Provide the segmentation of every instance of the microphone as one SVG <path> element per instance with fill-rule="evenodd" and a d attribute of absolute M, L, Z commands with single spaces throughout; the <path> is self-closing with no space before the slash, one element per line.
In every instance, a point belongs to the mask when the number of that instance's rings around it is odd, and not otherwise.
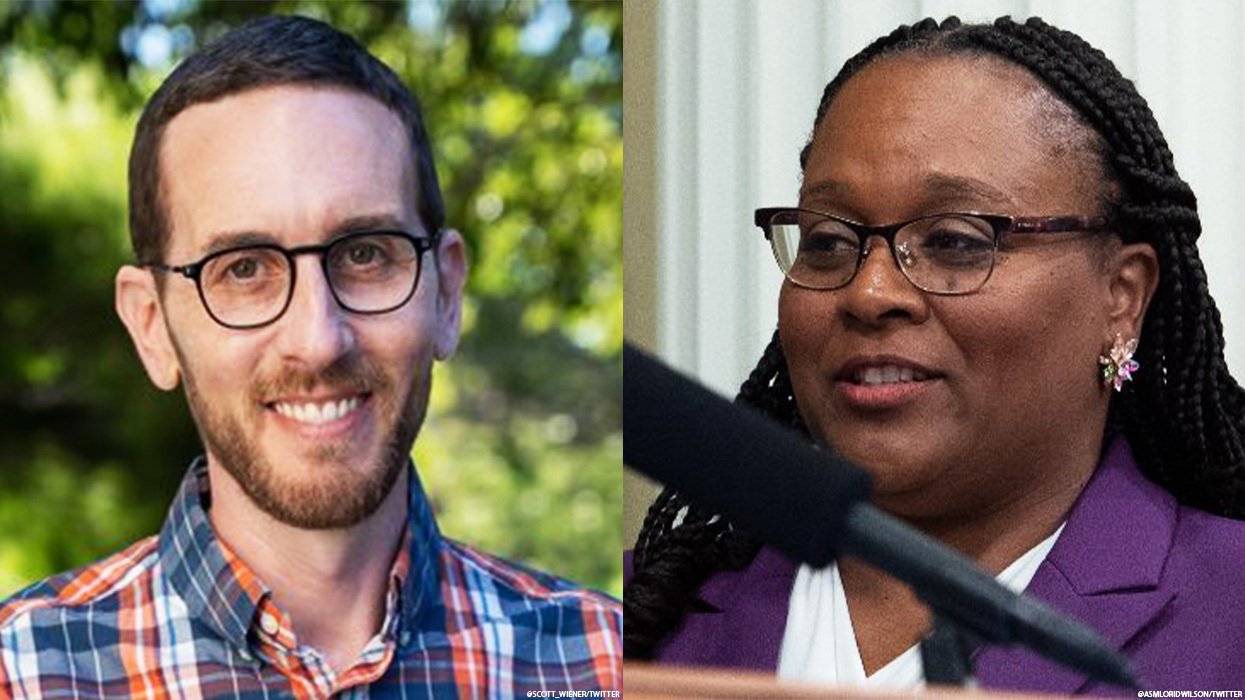
<path fill-rule="evenodd" d="M 827 450 L 817 450 L 766 416 L 734 405 L 625 342 L 624 347 L 624 463 L 691 498 L 788 556 L 818 568 L 829 564 L 840 551 L 858 557 L 906 583 L 932 609 L 989 644 L 1023 644 L 1047 658 L 1099 680 L 1137 689 L 1128 659 L 1107 645 L 1093 630 L 1035 600 L 1010 591 L 966 557 L 871 505 L 867 500 L 871 480 L 862 469 Z"/>

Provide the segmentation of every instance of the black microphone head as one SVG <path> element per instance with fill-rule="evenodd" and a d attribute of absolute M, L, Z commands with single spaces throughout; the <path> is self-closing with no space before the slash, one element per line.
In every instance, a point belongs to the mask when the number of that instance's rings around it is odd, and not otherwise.
<path fill-rule="evenodd" d="M 751 535 L 798 560 L 821 567 L 835 558 L 844 518 L 853 504 L 867 498 L 870 483 L 867 474 L 838 457 L 817 451 L 794 432 L 749 408 L 738 406 L 677 373 L 629 344 L 624 345 L 624 463 L 671 487 L 706 508 L 715 511 Z"/>

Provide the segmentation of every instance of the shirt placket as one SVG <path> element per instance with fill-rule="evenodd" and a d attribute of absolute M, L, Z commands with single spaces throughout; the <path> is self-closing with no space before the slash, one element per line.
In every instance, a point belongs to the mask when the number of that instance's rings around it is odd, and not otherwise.
<path fill-rule="evenodd" d="M 299 645 L 288 616 L 267 595 L 262 599 L 252 627 L 255 652 L 263 661 L 273 666 L 287 679 L 294 694 L 301 698 L 328 698 L 339 692 L 348 697 L 350 689 L 377 681 L 393 661 L 400 620 L 400 578 L 395 577 L 387 596 L 386 616 L 379 633 L 370 640 L 352 666 L 339 675 L 334 672 L 326 657 L 314 648 Z"/>
<path fill-rule="evenodd" d="M 400 632 L 401 610 L 402 601 L 400 593 L 403 575 L 395 574 L 391 579 L 391 583 L 386 600 L 386 616 L 381 628 L 381 632 L 371 639 L 353 665 L 339 676 L 337 691 L 349 695 L 346 691 L 352 688 L 373 683 L 381 678 L 394 660 L 395 652 L 395 641 Z M 404 557 L 400 557 L 400 571 L 405 574 Z"/>
<path fill-rule="evenodd" d="M 289 682 L 291 691 L 299 698 L 329 698 L 334 691 L 336 677 L 323 655 L 309 647 L 300 647 L 287 615 L 276 606 L 271 597 L 265 597 L 261 602 L 252 628 L 255 649 L 258 656 L 277 670 Z"/>

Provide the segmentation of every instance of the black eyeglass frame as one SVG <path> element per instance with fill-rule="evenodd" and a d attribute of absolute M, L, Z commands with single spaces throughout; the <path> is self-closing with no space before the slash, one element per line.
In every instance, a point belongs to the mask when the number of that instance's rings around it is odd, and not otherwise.
<path fill-rule="evenodd" d="M 428 236 L 417 236 L 401 230 L 370 230 L 349 233 L 322 244 L 305 245 L 287 249 L 279 245 L 266 243 L 236 246 L 214 252 L 193 263 L 172 266 L 159 263 L 151 263 L 142 266 L 161 271 L 176 273 L 194 281 L 201 302 L 210 317 L 221 326 L 235 330 L 250 330 L 270 325 L 280 319 L 288 309 L 292 299 L 297 277 L 296 255 L 318 254 L 327 285 L 336 303 L 344 310 L 361 315 L 377 315 L 391 312 L 403 306 L 413 297 L 422 276 L 423 255 L 430 250 L 435 251 L 441 239 L 441 229 Z M 224 321 L 215 314 L 206 298 L 201 279 L 202 270 L 215 258 L 244 250 L 270 250 L 282 254 L 286 259 L 290 272 L 290 279 L 282 307 L 272 318 L 263 322 L 250 324 L 231 324 Z M 416 254 L 416 273 L 410 288 L 400 301 L 392 306 L 375 310 L 360 310 L 352 307 L 343 301 L 333 282 L 333 278 L 328 268 L 328 250 L 351 240 L 378 235 L 389 235 L 404 238 L 412 244 Z"/>
<path fill-rule="evenodd" d="M 874 236 L 882 237 L 902 274 L 912 285 L 927 293 L 943 296 L 959 296 L 973 293 L 981 289 L 991 277 L 995 266 L 1000 239 L 1007 234 L 1044 234 L 1103 231 L 1111 227 L 1112 222 L 1108 217 L 1092 215 L 1018 216 L 974 212 L 941 212 L 922 216 L 898 223 L 883 225 L 868 225 L 816 210 L 797 207 L 762 207 L 754 211 L 754 224 L 760 228 L 785 278 L 797 286 L 812 290 L 831 291 L 844 288 L 854 280 L 868 255 L 871 247 L 868 241 Z M 929 290 L 912 280 L 895 250 L 895 237 L 900 230 L 911 224 L 928 219 L 956 216 L 977 218 L 990 224 L 993 234 L 990 269 L 980 283 L 972 289 L 949 291 Z M 783 213 L 812 215 L 842 223 L 860 238 L 856 264 L 851 275 L 841 284 L 830 287 L 810 286 L 792 278 L 788 270 L 782 270 L 782 263 L 774 246 L 773 221 L 776 216 Z"/>

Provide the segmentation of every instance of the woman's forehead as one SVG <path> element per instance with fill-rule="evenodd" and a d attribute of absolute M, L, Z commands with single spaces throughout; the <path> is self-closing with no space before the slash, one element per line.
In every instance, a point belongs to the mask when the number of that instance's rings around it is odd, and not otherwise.
<path fill-rule="evenodd" d="M 1097 136 L 1067 106 L 1025 69 L 989 56 L 910 52 L 879 59 L 845 82 L 816 129 L 804 175 L 803 194 L 836 189 L 861 194 L 887 193 L 910 200 L 917 191 L 934 200 L 928 206 L 992 202 L 973 197 L 974 190 L 1001 193 L 994 203 L 1039 206 L 1067 198 L 1067 206 L 1093 206 L 1102 185 L 1100 158 L 1093 144 Z M 975 188 L 946 188 L 948 181 L 983 185 Z"/>
<path fill-rule="evenodd" d="M 879 58 L 863 68 L 844 84 L 829 106 L 824 122 L 837 116 L 841 119 L 846 108 L 863 101 L 869 105 L 869 114 L 854 114 L 871 121 L 883 115 L 917 114 L 933 118 L 952 114 L 972 124 L 984 116 L 999 115 L 1019 134 L 1025 133 L 1024 127 L 1035 126 L 1034 134 L 1055 141 L 1071 137 L 1092 139 L 1093 131 L 1073 108 L 1067 104 L 1027 69 L 992 54 L 913 50 Z"/>

